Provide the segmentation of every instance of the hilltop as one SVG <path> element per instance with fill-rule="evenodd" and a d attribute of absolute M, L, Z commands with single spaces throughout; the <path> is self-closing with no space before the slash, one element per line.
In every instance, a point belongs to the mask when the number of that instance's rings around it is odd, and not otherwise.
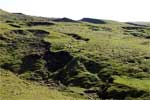
<path fill-rule="evenodd" d="M 55 100 L 59 99 L 74 100 L 112 99 L 119 100 L 148 100 L 150 89 L 150 52 L 150 26 L 140 25 L 134 22 L 126 23 L 108 20 L 89 18 L 84 18 L 78 21 L 67 18 L 48 18 L 31 16 L 20 13 L 11 13 L 1 10 L 0 11 L 0 56 L 1 80 L 0 87 L 1 89 L 0 94 L 3 98 L 3 100 L 9 100 L 13 96 L 13 100 L 18 100 L 28 98 L 31 100 L 36 100 L 37 97 L 31 96 L 38 91 L 40 91 L 41 100 Z M 51 88 L 56 92 L 56 96 L 54 98 Z M 29 88 L 32 92 L 28 94 L 29 91 L 25 88 Z M 14 97 L 12 91 L 17 93 Z M 21 90 L 25 90 L 24 94 Z M 20 89 L 16 88 L 18 85 Z"/>

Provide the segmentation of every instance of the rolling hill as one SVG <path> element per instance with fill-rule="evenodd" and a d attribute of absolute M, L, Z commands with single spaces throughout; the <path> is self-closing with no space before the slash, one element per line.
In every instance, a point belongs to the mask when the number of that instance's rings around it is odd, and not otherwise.
<path fill-rule="evenodd" d="M 21 13 L 11 13 L 1 10 L 0 11 L 0 66 L 1 70 L 0 81 L 0 97 L 4 100 L 28 100 L 37 100 L 38 97 L 41 100 L 56 100 L 60 99 L 71 100 L 97 100 L 101 99 L 129 100 L 148 100 L 150 97 L 149 93 L 150 91 L 150 69 L 150 26 L 138 25 L 108 20 L 102 20 L 90 18 L 84 18 L 78 21 L 67 18 L 48 18 L 25 15 Z M 39 96 L 34 96 L 37 91 L 39 92 Z M 53 88 L 54 90 L 48 89 Z"/>

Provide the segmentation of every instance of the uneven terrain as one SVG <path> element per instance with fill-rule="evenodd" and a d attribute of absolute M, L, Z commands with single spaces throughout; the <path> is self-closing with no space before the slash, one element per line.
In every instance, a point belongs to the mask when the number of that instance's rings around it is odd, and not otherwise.
<path fill-rule="evenodd" d="M 11 13 L 1 10 L 0 11 L 0 100 L 49 100 L 106 100 L 149 100 L 150 96 L 150 26 L 148 23 L 128 22 L 126 23 L 108 20 L 104 20 L 88 18 L 84 18 L 78 21 L 67 18 L 48 18 L 25 15 L 21 13 Z"/>

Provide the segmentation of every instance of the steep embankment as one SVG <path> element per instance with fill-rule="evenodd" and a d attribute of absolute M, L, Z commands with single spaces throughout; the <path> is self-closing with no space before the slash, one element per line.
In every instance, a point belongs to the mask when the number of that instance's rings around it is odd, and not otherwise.
<path fill-rule="evenodd" d="M 1 69 L 0 70 L 0 87 L 1 91 L 0 92 L 0 99 L 3 100 L 59 100 L 74 100 L 79 99 L 77 100 L 82 100 L 86 99 L 84 97 L 74 93 L 68 92 L 59 91 L 56 89 L 52 87 L 48 87 L 43 85 L 43 86 L 38 83 L 24 80 L 20 79 L 14 74 L 8 71 Z"/>

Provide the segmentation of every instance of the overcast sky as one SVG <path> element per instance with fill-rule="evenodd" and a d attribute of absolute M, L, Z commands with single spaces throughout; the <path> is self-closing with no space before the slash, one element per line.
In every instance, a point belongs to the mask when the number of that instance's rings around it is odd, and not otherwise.
<path fill-rule="evenodd" d="M 96 18 L 101 19 L 107 19 L 121 21 L 149 21 L 150 23 L 150 0 L 0 0 L 0 8 L 7 11 L 12 12 L 21 12 L 29 15 L 33 15 L 49 17 L 66 17 L 71 18 L 76 20 L 80 19 L 84 17 Z"/>

